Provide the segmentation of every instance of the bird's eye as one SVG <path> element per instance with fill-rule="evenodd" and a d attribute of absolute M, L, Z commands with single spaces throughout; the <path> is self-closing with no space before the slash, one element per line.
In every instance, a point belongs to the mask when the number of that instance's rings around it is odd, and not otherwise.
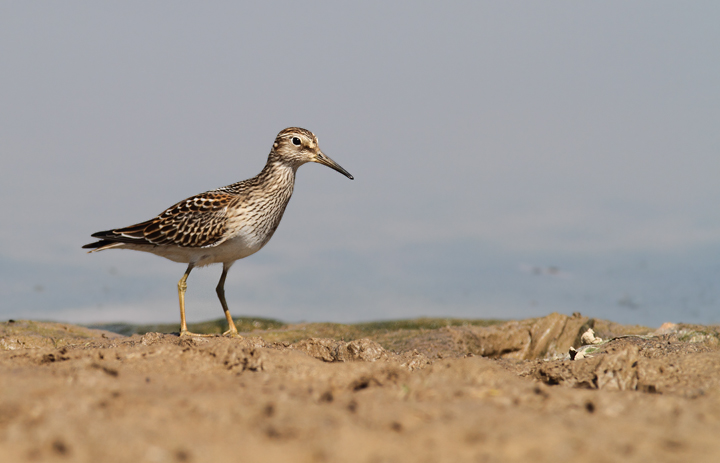
<path fill-rule="evenodd" d="M 297 137 L 293 137 L 292 139 L 292 143 L 297 146 L 300 146 L 301 144 L 301 140 Z"/>

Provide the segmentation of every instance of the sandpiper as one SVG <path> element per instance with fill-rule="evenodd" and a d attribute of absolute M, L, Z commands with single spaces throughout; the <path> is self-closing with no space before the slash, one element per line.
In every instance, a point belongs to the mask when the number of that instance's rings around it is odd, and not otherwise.
<path fill-rule="evenodd" d="M 187 287 L 186 281 L 193 268 L 222 262 L 223 269 L 216 291 L 230 328 L 223 335 L 237 336 L 238 332 L 230 313 L 224 296 L 224 285 L 228 271 L 234 262 L 257 252 L 269 241 L 277 228 L 293 192 L 296 170 L 308 161 L 323 164 L 343 174 L 352 180 L 353 176 L 320 150 L 317 138 L 311 131 L 291 126 L 277 135 L 263 170 L 256 177 L 190 197 L 170 207 L 153 219 L 127 227 L 98 232 L 90 235 L 101 240 L 82 246 L 94 252 L 109 249 L 127 249 L 149 252 L 176 262 L 189 264 L 178 284 L 178 291 L 181 319 L 180 336 L 195 335 L 187 330 L 184 295 Z"/>

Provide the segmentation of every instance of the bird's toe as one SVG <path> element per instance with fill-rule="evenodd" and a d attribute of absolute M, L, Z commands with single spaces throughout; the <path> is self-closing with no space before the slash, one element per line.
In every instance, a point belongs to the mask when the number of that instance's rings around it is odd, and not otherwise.
<path fill-rule="evenodd" d="M 180 334 L 178 335 L 182 338 L 189 337 L 213 337 L 217 335 L 209 334 L 201 334 L 189 332 L 188 330 L 181 330 Z"/>
<path fill-rule="evenodd" d="M 234 330 L 230 329 L 223 333 L 223 336 L 228 337 L 242 339 L 242 336 L 238 333 L 237 329 Z"/>

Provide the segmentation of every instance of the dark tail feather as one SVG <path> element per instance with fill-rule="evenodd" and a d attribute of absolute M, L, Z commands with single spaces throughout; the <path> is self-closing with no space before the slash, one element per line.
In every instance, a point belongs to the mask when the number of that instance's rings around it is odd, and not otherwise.
<path fill-rule="evenodd" d="M 122 244 L 151 245 L 153 244 L 145 238 L 144 233 L 145 228 L 154 221 L 149 221 L 124 228 L 102 231 L 94 233 L 91 236 L 99 239 L 99 241 L 82 246 L 82 248 L 87 249 L 102 250 L 120 246 Z"/>
<path fill-rule="evenodd" d="M 83 249 L 94 249 L 103 247 L 114 243 L 113 241 L 107 240 L 102 240 L 96 242 L 87 244 L 82 246 Z"/>

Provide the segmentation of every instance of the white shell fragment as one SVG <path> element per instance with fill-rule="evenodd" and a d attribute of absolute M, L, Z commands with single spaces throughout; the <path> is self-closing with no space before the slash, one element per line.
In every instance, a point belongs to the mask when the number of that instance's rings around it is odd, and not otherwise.
<path fill-rule="evenodd" d="M 603 342 L 602 338 L 596 337 L 594 332 L 592 328 L 589 328 L 586 332 L 582 334 L 581 339 L 582 345 L 598 344 Z"/>
<path fill-rule="evenodd" d="M 586 357 L 583 351 L 577 351 L 574 347 L 570 347 L 569 352 L 570 361 L 571 360 L 578 360 L 582 359 Z"/>

